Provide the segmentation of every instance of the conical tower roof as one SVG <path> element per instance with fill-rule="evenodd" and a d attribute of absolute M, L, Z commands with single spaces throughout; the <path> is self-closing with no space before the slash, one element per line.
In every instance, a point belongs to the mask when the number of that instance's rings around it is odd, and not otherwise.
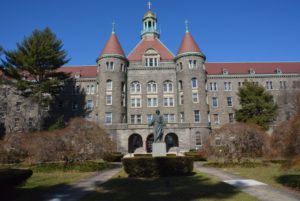
<path fill-rule="evenodd" d="M 116 32 L 112 32 L 112 33 L 101 53 L 100 56 L 101 57 L 107 55 L 117 55 L 121 56 L 126 57 L 124 52 L 118 39 L 115 33 Z"/>
<path fill-rule="evenodd" d="M 186 32 L 182 41 L 179 49 L 177 55 L 183 54 L 186 53 L 200 53 L 202 56 L 203 54 L 196 42 L 192 36 L 189 31 L 186 31 Z"/>

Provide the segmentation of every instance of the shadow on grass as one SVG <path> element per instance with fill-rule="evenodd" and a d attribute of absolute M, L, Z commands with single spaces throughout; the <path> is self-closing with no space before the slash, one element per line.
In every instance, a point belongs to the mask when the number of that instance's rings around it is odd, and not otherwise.
<path fill-rule="evenodd" d="M 208 199 L 210 200 L 230 198 L 240 192 L 236 189 L 222 182 L 216 182 L 203 176 L 197 174 L 193 176 L 174 177 L 152 178 L 154 179 L 131 178 L 115 178 L 100 186 L 98 186 L 97 191 L 90 194 L 82 199 L 85 201 L 99 200 L 112 201 L 150 201 L 190 201 L 198 199 Z"/>
<path fill-rule="evenodd" d="M 300 190 L 300 175 L 295 174 L 291 174 L 289 175 L 285 175 L 279 176 L 275 178 L 276 182 L 277 182 L 285 186 L 290 187 L 297 190 Z"/>

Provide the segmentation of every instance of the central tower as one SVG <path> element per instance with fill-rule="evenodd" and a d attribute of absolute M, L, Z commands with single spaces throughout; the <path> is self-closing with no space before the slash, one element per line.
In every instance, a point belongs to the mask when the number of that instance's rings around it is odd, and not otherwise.
<path fill-rule="evenodd" d="M 160 36 L 160 34 L 158 30 L 157 29 L 157 18 L 154 12 L 152 12 L 151 7 L 151 2 L 148 2 L 149 9 L 145 14 L 142 21 L 143 21 L 143 30 L 141 32 L 141 38 L 144 38 L 148 36 L 153 36 L 159 38 Z"/>

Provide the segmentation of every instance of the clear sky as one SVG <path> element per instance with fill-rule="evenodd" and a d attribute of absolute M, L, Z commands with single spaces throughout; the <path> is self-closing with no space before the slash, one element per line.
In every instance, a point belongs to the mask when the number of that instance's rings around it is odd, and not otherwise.
<path fill-rule="evenodd" d="M 176 54 L 185 31 L 184 20 L 189 19 L 189 30 L 206 56 L 208 62 L 260 61 L 300 61 L 300 0 L 152 0 L 153 10 L 157 15 L 159 26 L 161 30 L 161 40 L 172 52 Z M 136 45 L 140 39 L 140 32 L 142 28 L 141 20 L 147 9 L 147 0 L 23 0 L 0 0 L 0 17 L 1 21 L 0 32 L 0 45 L 9 50 L 16 48 L 16 43 L 21 41 L 26 36 L 30 35 L 33 29 L 43 29 L 48 25 L 62 42 L 71 60 L 67 65 L 94 65 L 95 61 L 105 44 L 111 32 L 112 20 L 116 22 L 116 31 L 123 48 L 127 55 Z"/>

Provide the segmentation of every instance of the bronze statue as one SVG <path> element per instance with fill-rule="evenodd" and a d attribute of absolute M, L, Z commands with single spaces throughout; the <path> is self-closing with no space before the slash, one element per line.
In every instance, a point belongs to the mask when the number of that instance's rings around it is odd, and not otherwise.
<path fill-rule="evenodd" d="M 163 132 L 163 128 L 165 125 L 165 123 L 162 115 L 160 115 L 160 111 L 158 110 L 156 110 L 156 113 L 152 119 L 151 124 L 150 122 L 149 126 L 155 126 L 153 127 L 154 143 L 157 142 L 162 142 Z"/>

